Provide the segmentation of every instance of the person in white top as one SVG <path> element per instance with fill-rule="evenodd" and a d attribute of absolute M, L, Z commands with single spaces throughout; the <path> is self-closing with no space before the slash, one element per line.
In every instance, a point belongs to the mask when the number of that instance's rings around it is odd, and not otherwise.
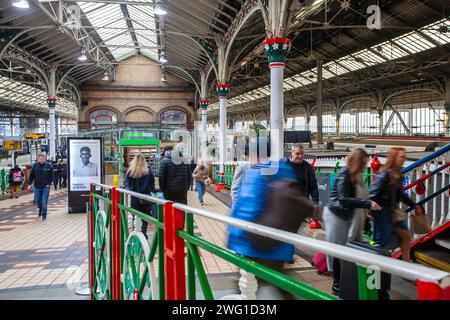
<path fill-rule="evenodd" d="M 74 177 L 95 176 L 97 176 L 98 169 L 96 164 L 90 162 L 90 158 L 92 157 L 90 148 L 86 146 L 85 146 L 80 149 L 80 153 L 81 163 L 76 166 L 73 172 Z"/>

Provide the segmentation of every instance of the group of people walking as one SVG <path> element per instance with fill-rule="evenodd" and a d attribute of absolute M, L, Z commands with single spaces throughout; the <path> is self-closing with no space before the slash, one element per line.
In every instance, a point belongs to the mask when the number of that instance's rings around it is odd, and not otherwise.
<path fill-rule="evenodd" d="M 368 164 L 370 156 L 363 148 L 357 148 L 347 156 L 347 166 L 338 171 L 328 200 L 323 209 L 323 218 L 327 241 L 345 246 L 351 240 L 362 241 L 367 218 L 371 221 L 375 246 L 382 249 L 393 249 L 401 246 L 403 260 L 410 261 L 410 246 L 411 236 L 405 220 L 407 216 L 399 207 L 400 201 L 413 208 L 415 216 L 425 214 L 424 208 L 413 202 L 402 189 L 404 179 L 401 173 L 406 157 L 404 148 L 393 148 L 388 152 L 386 162 L 379 172 L 373 177 L 369 188 L 365 182 L 363 174 Z M 316 215 L 319 211 L 319 195 L 317 181 L 313 168 L 304 158 L 304 148 L 300 145 L 293 145 L 290 157 L 279 161 L 275 175 L 265 177 L 262 171 L 275 166 L 273 162 L 265 163 L 258 156 L 237 170 L 234 178 L 231 193 L 233 202 L 231 216 L 252 222 L 269 221 L 268 226 L 283 225 L 282 229 L 287 230 L 293 227 L 291 222 L 275 221 L 279 219 L 289 219 L 273 210 L 273 202 L 274 190 L 269 187 L 276 180 L 295 180 L 303 195 L 311 200 L 311 204 L 291 208 L 291 215 Z M 283 243 L 279 243 L 265 250 L 258 246 L 251 234 L 235 227 L 229 227 L 228 248 L 252 260 L 280 271 L 284 263 L 293 263 L 294 246 Z M 329 256 L 327 260 L 328 270 L 333 273 L 332 293 L 339 294 L 340 287 L 341 262 L 336 258 Z M 286 292 L 280 291 L 280 298 L 286 298 Z M 268 212 L 267 207 L 272 207 L 273 213 Z M 290 193 L 288 189 L 283 193 Z M 271 214 L 275 216 L 267 218 Z"/>
<path fill-rule="evenodd" d="M 347 156 L 347 165 L 338 171 L 327 202 L 323 209 L 323 218 L 325 225 L 326 241 L 344 245 L 353 240 L 362 241 L 367 218 L 372 222 L 373 240 L 378 248 L 392 249 L 401 246 L 404 261 L 410 261 L 409 249 L 411 236 L 405 221 L 407 215 L 399 209 L 400 201 L 413 208 L 416 216 L 424 214 L 424 208 L 413 202 L 402 189 L 404 179 L 401 173 L 406 158 L 404 149 L 395 147 L 388 152 L 386 162 L 373 178 L 370 187 L 366 185 L 363 175 L 370 158 L 368 153 L 362 148 L 355 149 Z M 258 155 L 250 158 L 249 164 L 240 167 L 235 173 L 231 190 L 232 203 L 231 216 L 244 220 L 256 222 L 265 221 L 286 230 L 298 227 L 304 217 L 320 213 L 318 185 L 314 169 L 305 159 L 305 149 L 300 145 L 293 145 L 290 156 L 276 162 L 266 162 Z M 194 179 L 200 205 L 204 205 L 205 182 L 209 174 L 208 169 L 201 160 L 193 170 L 190 164 L 183 163 L 180 149 L 166 146 L 163 152 L 159 170 L 159 190 L 155 185 L 155 176 L 143 154 L 136 154 L 124 178 L 124 186 L 132 191 L 142 194 L 153 195 L 160 191 L 165 199 L 186 205 L 188 191 Z M 279 242 L 275 242 L 263 247 L 248 233 L 236 227 L 229 227 L 227 247 L 237 253 L 283 273 L 283 263 L 292 263 L 295 251 L 292 245 Z M 43 153 L 31 171 L 29 184 L 34 183 L 35 193 L 34 201 L 39 206 L 39 214 L 45 221 L 47 212 L 47 202 L 51 183 L 65 185 L 65 177 L 58 172 L 64 172 L 64 163 L 59 162 L 53 167 L 47 160 Z M 339 294 L 340 287 L 341 260 L 328 256 L 327 261 L 328 270 L 333 273 L 332 293 Z M 154 217 L 157 215 L 156 205 L 137 197 L 131 197 L 131 207 Z M 276 206 L 288 208 L 289 215 L 278 212 L 271 197 L 282 197 L 287 202 Z M 285 189 L 274 193 L 276 181 L 291 181 L 296 183 L 284 183 Z M 147 234 L 147 222 L 142 221 L 142 233 Z M 301 205 L 296 205 L 301 200 L 288 198 L 294 194 L 303 201 Z M 276 169 L 273 174 L 265 174 L 263 170 Z M 280 297 L 286 298 L 286 292 L 280 291 Z M 301 215 L 302 219 L 291 219 L 296 215 Z M 18 176 L 12 173 L 12 178 L 18 180 Z M 265 282 L 259 279 L 263 287 Z"/>

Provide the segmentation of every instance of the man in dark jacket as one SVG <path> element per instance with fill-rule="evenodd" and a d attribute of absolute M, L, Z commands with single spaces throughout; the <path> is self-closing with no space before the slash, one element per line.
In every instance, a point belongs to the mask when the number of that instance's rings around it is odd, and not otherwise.
<path fill-rule="evenodd" d="M 42 216 L 42 220 L 45 221 L 47 214 L 47 204 L 51 185 L 53 181 L 53 168 L 51 164 L 46 161 L 46 154 L 41 153 L 38 162 L 34 164 L 31 170 L 29 182 L 30 187 L 34 183 L 34 203 L 38 205 L 39 211 L 39 217 Z"/>
<path fill-rule="evenodd" d="M 298 181 L 304 192 L 305 196 L 311 197 L 313 201 L 317 204 L 319 203 L 319 192 L 318 188 L 317 179 L 313 167 L 308 162 L 304 160 L 304 150 L 303 146 L 299 144 L 295 144 L 292 148 L 290 157 L 285 158 L 284 162 L 292 166 L 296 175 Z"/>
<path fill-rule="evenodd" d="M 177 151 L 173 151 L 173 147 L 166 147 L 164 150 L 165 158 L 160 162 L 159 177 L 159 186 L 164 195 L 165 199 L 180 203 L 187 204 L 187 195 L 189 188 L 189 183 L 191 175 L 189 165 L 184 163 L 184 161 L 176 161 L 176 164 L 172 159 L 172 152 L 179 152 Z"/>

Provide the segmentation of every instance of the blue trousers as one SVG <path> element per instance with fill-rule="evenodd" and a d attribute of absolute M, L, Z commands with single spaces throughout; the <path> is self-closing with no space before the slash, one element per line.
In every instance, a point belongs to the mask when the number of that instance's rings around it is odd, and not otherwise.
<path fill-rule="evenodd" d="M 43 188 L 35 188 L 34 195 L 34 203 L 41 209 L 42 217 L 44 220 L 46 218 L 47 212 L 47 206 L 50 190 L 50 185 L 48 185 Z"/>
<path fill-rule="evenodd" d="M 198 194 L 198 200 L 200 204 L 203 203 L 203 197 L 205 193 L 205 186 L 204 182 L 200 181 L 195 181 L 196 185 L 196 189 Z"/>

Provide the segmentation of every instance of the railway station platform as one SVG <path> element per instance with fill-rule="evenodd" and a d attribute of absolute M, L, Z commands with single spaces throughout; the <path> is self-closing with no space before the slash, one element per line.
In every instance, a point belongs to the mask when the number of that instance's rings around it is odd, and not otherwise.
<path fill-rule="evenodd" d="M 32 194 L 25 195 L 17 199 L 7 199 L 0 201 L 0 300 L 89 300 L 89 296 L 78 295 L 77 291 L 88 285 L 88 260 L 87 223 L 86 214 L 67 214 L 67 190 L 52 190 L 50 195 L 47 220 L 43 221 L 37 217 L 37 210 L 34 205 Z M 200 248 L 200 256 L 216 298 L 237 293 L 240 275 L 238 267 Z M 329 274 L 319 275 L 311 262 L 311 257 L 298 251 L 293 264 L 286 265 L 287 273 L 290 277 L 310 285 L 319 290 L 330 293 L 332 278 Z M 226 241 L 226 225 L 201 217 L 195 217 L 194 235 L 223 248 Z M 200 208 L 229 216 L 229 208 L 214 195 L 206 193 L 204 207 L 199 206 L 196 191 L 189 191 L 188 204 L 196 208 Z M 416 298 L 414 285 L 398 278 L 394 282 L 393 299 L 406 300 Z M 308 236 L 320 239 L 324 236 L 308 230 Z M 148 234 L 150 241 L 154 235 L 154 227 L 149 225 Z M 157 274 L 158 256 L 155 256 L 155 271 Z M 198 299 L 203 299 L 202 293 L 199 289 Z"/>

